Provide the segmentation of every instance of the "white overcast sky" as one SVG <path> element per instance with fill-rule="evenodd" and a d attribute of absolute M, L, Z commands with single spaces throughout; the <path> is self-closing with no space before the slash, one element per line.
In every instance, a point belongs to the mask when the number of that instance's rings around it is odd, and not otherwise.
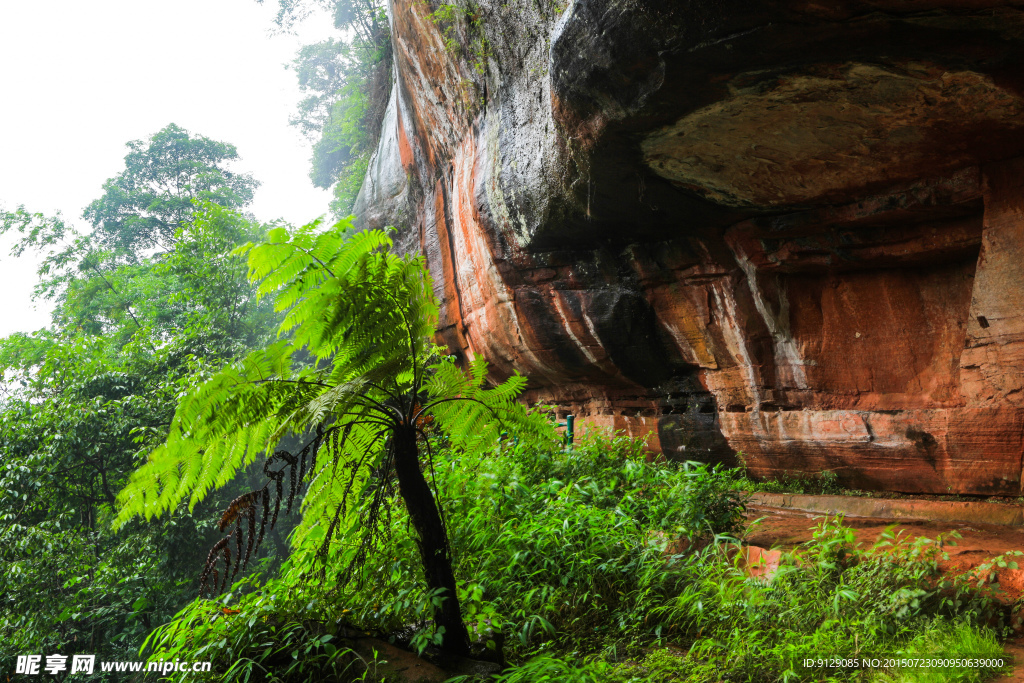
<path fill-rule="evenodd" d="M 85 206 L 102 193 L 102 182 L 122 171 L 126 141 L 145 138 L 172 122 L 194 133 L 236 145 L 241 158 L 232 169 L 251 173 L 262 183 L 250 208 L 261 221 L 280 217 L 302 224 L 328 211 L 329 193 L 311 186 L 308 176 L 310 146 L 287 121 L 300 97 L 294 73 L 285 69 L 301 44 L 328 38 L 332 29 L 328 18 L 307 21 L 298 35 L 270 35 L 278 4 L 273 0 L 260 5 L 254 0 L 51 0 L 47 2 L 0 1 L 0 207 L 11 210 L 22 203 L 29 211 L 60 212 L 77 226 L 86 227 L 80 216 Z M 10 238 L 0 242 L 0 335 L 41 328 L 49 319 L 45 301 L 34 305 L 29 296 L 35 281 L 35 262 L 9 257 Z"/>

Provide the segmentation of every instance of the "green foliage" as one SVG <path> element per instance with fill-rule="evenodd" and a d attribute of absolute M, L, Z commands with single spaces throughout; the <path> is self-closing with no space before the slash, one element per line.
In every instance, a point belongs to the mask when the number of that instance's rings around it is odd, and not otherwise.
<path fill-rule="evenodd" d="M 370 155 L 362 155 L 352 160 L 349 166 L 341 170 L 333 190 L 333 198 L 330 203 L 331 212 L 336 216 L 343 216 L 351 214 L 354 209 L 354 205 L 369 167 Z"/>
<path fill-rule="evenodd" d="M 5 453 L 0 479 L 0 637 L 6 644 L 0 664 L 7 666 L 6 655 L 42 651 L 107 655 L 112 659 L 128 659 L 148 631 L 169 617 L 194 594 L 195 565 L 201 561 L 202 546 L 212 542 L 211 524 L 186 518 L 168 520 L 158 525 L 134 525 L 114 534 L 109 529 L 115 495 L 136 465 L 146 442 L 163 437 L 177 396 L 198 364 L 183 359 L 176 338 L 155 353 L 145 345 L 119 345 L 116 337 L 95 337 L 73 330 L 52 330 L 32 336 L 20 336 L 0 341 L 0 353 L 12 392 L 0 404 L 0 452 Z"/>
<path fill-rule="evenodd" d="M 365 123 L 369 101 L 357 54 L 348 43 L 332 40 L 304 46 L 293 63 L 302 92 L 309 93 L 299 104 L 299 112 L 291 121 L 314 141 L 311 177 L 314 185 L 327 189 L 337 183 L 340 175 L 360 175 L 355 173 L 345 173 L 355 164 L 368 158 L 377 140 Z"/>
<path fill-rule="evenodd" d="M 333 211 L 339 218 L 350 213 L 366 172 L 369 160 L 377 144 L 392 84 L 390 34 L 384 2 L 351 0 L 327 0 L 320 2 L 281 0 L 277 23 L 285 29 L 308 16 L 317 6 L 332 13 L 337 28 L 345 32 L 345 39 L 332 39 L 302 47 L 292 64 L 301 90 L 305 95 L 291 121 L 314 143 L 310 176 L 315 186 L 334 189 Z"/>
<path fill-rule="evenodd" d="M 313 224 L 293 231 L 282 225 L 259 226 L 221 205 L 236 201 L 223 193 L 200 205 L 123 204 L 109 243 L 77 234 L 63 220 L 19 209 L 3 214 L 0 229 L 22 234 L 15 252 L 38 247 L 46 252 L 38 293 L 59 302 L 51 329 L 0 340 L 0 453 L 0 669 L 13 668 L 12 655 L 29 652 L 93 653 L 107 659 L 131 660 L 145 633 L 149 657 L 214 661 L 212 680 L 366 680 L 374 666 L 356 654 L 348 635 L 363 629 L 429 655 L 447 639 L 437 614 L 454 601 L 480 651 L 505 652 L 512 663 L 502 681 L 771 681 L 813 678 L 798 663 L 813 655 L 998 654 L 997 637 L 1011 616 L 998 600 L 997 570 L 1017 568 L 1012 552 L 955 578 L 940 575 L 944 539 L 909 541 L 890 530 L 874 548 L 861 549 L 839 519 L 821 522 L 810 542 L 787 555 L 771 580 L 750 577 L 733 538 L 742 534 L 743 502 L 735 475 L 693 464 L 649 463 L 638 441 L 590 435 L 575 450 L 563 451 L 542 419 L 513 401 L 526 382 L 517 375 L 492 388 L 480 360 L 463 369 L 430 342 L 437 310 L 422 261 L 388 254 L 388 235 Z M 306 442 L 313 445 L 309 470 L 291 463 L 291 493 L 302 498 L 302 519 L 286 564 L 288 521 L 270 527 L 267 551 L 255 561 L 266 580 L 247 574 L 216 600 L 193 600 L 196 567 L 223 530 L 209 518 L 215 509 L 233 510 L 239 551 L 252 488 L 262 492 L 266 512 L 273 482 L 280 507 L 284 471 L 270 468 Z M 416 471 L 431 484 L 446 527 L 456 581 L 454 595 L 430 582 L 414 510 L 395 483 L 396 433 L 415 429 Z M 163 211 L 175 228 L 166 253 L 150 254 L 146 233 L 163 234 L 151 211 Z M 228 251 L 269 229 L 269 240 L 236 250 L 249 255 L 248 269 Z M 929 671 L 885 671 L 890 680 L 929 680 Z M 980 680 L 979 671 L 943 671 L 942 680 Z M 170 163 L 161 167 L 169 184 L 188 174 Z M 515 425 L 514 436 L 492 447 L 501 432 Z M 281 321 L 277 343 L 267 332 Z"/>
<path fill-rule="evenodd" d="M 571 452 L 525 446 L 511 448 L 492 461 L 479 462 L 462 458 L 449 464 L 444 476 L 465 494 L 446 503 L 448 518 L 465 520 L 452 534 L 462 574 L 478 581 L 502 618 L 513 652 L 525 654 L 552 638 L 563 647 L 585 651 L 600 648 L 606 642 L 629 642 L 657 637 L 658 626 L 645 621 L 649 610 L 676 590 L 680 574 L 661 559 L 667 537 L 709 538 L 738 531 L 743 504 L 728 487 L 730 476 L 693 463 L 647 464 L 642 442 L 623 437 L 606 437 L 590 434 Z"/>
<path fill-rule="evenodd" d="M 284 436 L 308 434 L 319 425 L 327 432 L 321 442 L 324 452 L 311 476 L 297 543 L 315 525 L 328 522 L 352 490 L 355 496 L 369 482 L 368 471 L 355 465 L 381 466 L 385 443 L 380 427 L 391 414 L 381 410 L 397 397 L 423 395 L 429 405 L 416 410 L 417 419 L 434 418 L 462 447 L 496 438 L 501 424 L 492 417 L 517 414 L 514 399 L 526 381 L 517 376 L 493 389 L 485 388 L 485 363 L 475 362 L 467 376 L 449 358 L 438 355 L 428 340 L 436 318 L 436 306 L 422 259 L 402 258 L 383 251 L 391 242 L 382 231 L 366 231 L 347 236 L 350 224 L 345 220 L 332 230 L 320 231 L 319 223 L 309 224 L 290 236 L 284 228 L 271 229 L 266 243 L 241 249 L 249 254 L 250 276 L 259 282 L 259 295 L 276 294 L 275 309 L 286 314 L 279 330 L 286 338 L 219 371 L 180 402 L 165 445 L 155 449 L 121 494 L 120 524 L 139 514 L 149 517 L 173 510 L 184 499 L 193 507 L 212 489 L 228 483 L 239 469 L 272 450 Z M 353 472 L 349 480 L 333 476 L 337 468 Z M 450 402 L 455 396 L 468 400 Z"/>
<path fill-rule="evenodd" d="M 118 348 L 125 348 L 132 339 L 151 350 L 174 339 L 191 353 L 233 353 L 228 347 L 240 343 L 247 348 L 256 342 L 251 332 L 270 325 L 270 307 L 256 305 L 253 288 L 246 280 L 244 262 L 228 256 L 232 248 L 253 238 L 261 228 L 235 213 L 211 203 L 192 205 L 193 217 L 176 230 L 174 251 L 122 264 L 114 253 L 97 250 L 91 238 L 82 236 L 67 228 L 60 218 L 27 213 L 24 209 L 5 214 L 0 231 L 18 230 L 23 237 L 15 246 L 15 256 L 31 248 L 45 252 L 35 295 L 56 300 L 54 316 L 55 329 L 71 334 L 113 337 Z M 8 366 L 25 365 L 17 359 L 27 353 L 38 359 L 40 340 L 33 344 L 22 336 L 17 355 L 12 353 Z"/>
<path fill-rule="evenodd" d="M 605 675 L 608 667 L 601 664 L 578 664 L 556 657 L 543 655 L 532 659 L 506 672 L 497 679 L 500 683 L 539 683 L 543 682 L 558 683 L 600 683 L 606 680 Z"/>
<path fill-rule="evenodd" d="M 137 462 L 140 442 L 164 432 L 177 391 L 180 373 L 188 370 L 171 350 L 151 357 L 136 351 L 120 352 L 107 340 L 53 332 L 17 339 L 5 369 L 17 389 L 0 404 L 0 449 L 5 455 L 0 481 L 0 637 L 8 646 L 0 657 L 5 667 L 7 655 L 45 650 L 109 655 L 113 659 L 128 659 L 146 633 L 174 613 L 193 594 L 194 566 L 200 560 L 198 548 L 209 538 L 210 526 L 184 519 L 146 527 L 134 526 L 114 534 L 108 529 L 115 494 Z M 17 350 L 28 348 L 30 355 L 17 358 Z M 9 353 L 8 340 L 2 341 L 0 349 Z"/>
<path fill-rule="evenodd" d="M 40 249 L 44 256 L 36 293 L 56 300 L 52 326 L 32 334 L 19 334 L 0 340 L 0 374 L 3 378 L 0 412 L 0 568 L 0 667 L 7 671 L 12 655 L 36 652 L 87 653 L 111 660 L 131 660 L 145 634 L 170 617 L 195 595 L 195 572 L 216 532 L 205 508 L 155 524 L 133 524 L 112 532 L 115 496 L 148 449 L 165 438 L 177 397 L 208 369 L 264 340 L 275 315 L 269 306 L 258 303 L 242 260 L 228 257 L 231 249 L 265 229 L 215 203 L 176 206 L 173 250 L 154 256 L 133 241 L 135 252 L 101 249 L 97 237 L 79 234 L 59 216 L 49 217 L 20 208 L 0 215 L 0 231 L 19 234 L 13 256 Z M 165 147 L 139 162 L 154 185 L 190 191 L 183 183 L 190 170 L 165 158 L 173 151 Z M 134 229 L 144 225 L 149 206 L 134 210 L 125 202 L 118 215 Z M 191 137 L 202 148 L 192 156 L 208 160 L 234 148 Z M 221 493 L 231 499 L 246 482 L 248 472 Z M 267 549 L 281 549 L 287 528 L 277 529 Z M 213 185 L 210 193 L 229 204 L 226 191 Z M 190 190 L 202 194 L 206 180 L 195 180 Z"/>
<path fill-rule="evenodd" d="M 460 3 L 442 3 L 429 15 L 431 19 L 442 31 L 446 50 L 453 54 L 463 53 L 463 57 L 468 61 L 471 69 L 479 77 L 486 76 L 487 62 L 494 53 L 486 34 L 482 8 L 471 0 L 467 0 L 464 6 Z"/>
<path fill-rule="evenodd" d="M 454 4 L 440 4 L 429 16 L 434 23 L 442 27 L 445 38 L 445 48 L 450 52 L 454 53 L 458 47 L 458 42 L 455 33 L 455 23 L 459 17 L 459 7 Z"/>
<path fill-rule="evenodd" d="M 802 668 L 803 659 L 827 656 L 838 659 L 919 657 L 928 654 L 992 657 L 1002 652 L 993 632 L 976 624 L 999 623 L 1005 613 L 989 590 L 978 588 L 973 574 L 950 580 L 942 579 L 937 564 L 944 557 L 940 540 L 920 539 L 909 542 L 889 529 L 874 547 L 865 550 L 853 545 L 853 534 L 836 519 L 820 522 L 812 540 L 784 558 L 782 566 L 770 580 L 751 578 L 730 545 L 714 545 L 683 560 L 677 593 L 651 610 L 646 618 L 660 626 L 662 639 L 686 645 L 682 650 L 655 649 L 640 657 L 615 647 L 585 658 L 585 650 L 565 647 L 536 657 L 506 673 L 506 680 L 540 680 L 561 671 L 566 680 L 635 683 L 654 681 L 708 682 L 725 680 L 760 681 L 817 680 L 824 674 L 830 680 L 860 680 L 861 672 L 856 666 L 824 672 Z M 975 681 L 987 677 L 980 669 L 915 670 L 908 668 L 877 672 L 886 680 L 930 680 Z M 993 566 L 1006 559 L 995 558 Z"/>
<path fill-rule="evenodd" d="M 677 591 L 678 573 L 664 564 L 662 544 L 648 533 L 653 529 L 670 530 L 700 523 L 686 516 L 702 486 L 692 484 L 707 477 L 729 478 L 698 466 L 652 465 L 644 462 L 641 444 L 628 438 L 591 437 L 570 453 L 563 453 L 553 437 L 547 446 L 505 445 L 494 451 L 459 448 L 442 438 L 434 442 L 432 476 L 448 521 L 459 584 L 459 601 L 472 636 L 482 649 L 496 649 L 502 639 L 513 656 L 524 659 L 539 647 L 577 647 L 599 651 L 606 643 L 653 639 L 657 625 L 644 623 L 649 610 Z M 345 647 L 344 630 L 391 634 L 399 643 L 422 651 L 436 644 L 437 634 L 430 618 L 435 597 L 426 586 L 406 511 L 395 507 L 386 538 L 344 587 L 307 581 L 304 577 L 314 574 L 313 549 L 324 533 L 317 527 L 298 547 L 283 577 L 230 604 L 244 623 L 252 601 L 289 608 L 267 617 L 267 623 L 298 621 L 299 615 L 319 613 L 318 625 L 310 633 L 333 633 L 337 647 Z M 262 640 L 255 634 L 225 656 L 221 636 L 209 635 L 193 640 L 187 650 L 175 651 L 174 656 L 193 657 L 199 647 L 225 663 L 254 656 Z M 361 530 L 349 526 L 332 539 L 326 563 L 333 573 L 340 573 L 359 549 Z M 161 633 L 185 634 L 188 630 L 181 617 Z M 168 658 L 167 640 L 159 640 L 149 656 Z M 291 612 L 298 605 L 312 605 L 307 612 Z M 735 528 L 731 514 L 722 524 Z"/>
<path fill-rule="evenodd" d="M 834 495 L 883 498 L 907 498 L 913 495 L 889 491 L 852 489 L 842 485 L 836 472 L 831 470 L 824 470 L 817 472 L 784 472 L 768 477 L 757 477 L 751 474 L 744 463 L 744 455 L 741 451 L 738 455 L 741 463 L 740 469 L 741 475 L 737 477 L 736 484 L 739 489 L 750 493 L 757 492 L 817 495 Z M 949 495 L 939 496 L 939 500 L 958 501 L 970 500 L 971 496 Z M 1024 503 L 1024 498 L 1019 498 L 1016 503 Z"/>
<path fill-rule="evenodd" d="M 1003 649 L 993 631 L 987 628 L 978 628 L 969 621 L 954 622 L 941 619 L 913 638 L 898 655 L 900 659 L 1005 659 Z M 929 668 L 903 666 L 885 674 L 880 680 L 896 683 L 945 683 L 949 681 L 968 683 L 979 683 L 991 677 L 993 670 L 983 671 L 975 668 L 960 666 Z"/>
<path fill-rule="evenodd" d="M 271 306 L 258 300 L 256 289 L 248 280 L 245 261 L 231 254 L 235 248 L 256 238 L 270 226 L 256 224 L 236 212 L 211 203 L 197 204 L 197 213 L 176 232 L 176 249 L 154 262 L 148 286 L 134 298 L 135 306 L 147 320 L 152 320 L 152 333 L 160 344 L 174 339 L 184 352 L 206 359 L 233 358 L 265 342 L 278 319 Z"/>
<path fill-rule="evenodd" d="M 326 11 L 332 16 L 336 29 L 352 31 L 360 41 L 371 43 L 385 30 L 387 21 L 385 5 L 372 0 L 278 0 L 278 13 L 275 19 L 276 26 L 290 32 L 297 25 L 318 11 Z M 379 25 L 384 22 L 384 29 Z"/>
<path fill-rule="evenodd" d="M 787 493 L 829 495 L 836 495 L 844 493 L 843 487 L 839 484 L 838 477 L 834 471 L 826 470 L 810 475 L 801 473 L 793 474 L 785 472 L 774 478 L 753 478 L 743 466 L 744 473 L 742 477 L 737 480 L 737 485 L 743 489 L 750 492 Z M 738 456 L 742 464 L 744 457 L 742 452 Z"/>
<path fill-rule="evenodd" d="M 1013 561 L 1003 556 L 959 580 L 942 580 L 939 570 L 944 539 L 910 541 L 890 529 L 873 548 L 860 548 L 839 518 L 820 521 L 811 540 L 786 556 L 772 580 L 750 578 L 735 545 L 722 532 L 736 532 L 740 502 L 729 492 L 733 475 L 696 465 L 645 462 L 641 443 L 623 437 L 589 436 L 575 450 L 504 443 L 493 452 L 466 452 L 435 443 L 433 476 L 449 523 L 463 613 L 481 648 L 503 641 L 510 665 L 500 681 L 566 681 L 611 683 L 818 680 L 818 673 L 802 669 L 801 659 L 818 655 L 896 657 L 932 652 L 999 654 L 994 633 L 976 625 L 1006 618 L 997 601 L 990 570 Z M 249 604 L 274 605 L 262 613 L 265 624 L 292 623 L 302 618 L 309 639 L 329 634 L 338 650 L 353 645 L 344 635 L 366 630 L 429 653 L 433 636 L 430 602 L 405 511 L 396 508 L 388 537 L 343 589 L 309 582 L 318 533 L 308 538 L 282 576 L 248 595 L 226 598 L 239 613 L 225 618 L 248 624 Z M 257 657 L 274 638 L 238 631 L 228 658 L 223 635 L 211 633 L 195 639 L 174 655 L 192 659 L 199 647 L 225 663 Z M 358 547 L 358 530 L 348 529 L 332 540 L 327 565 L 339 572 Z M 704 529 L 704 541 L 677 555 L 666 552 L 668 538 Z M 697 502 L 714 503 L 707 491 L 717 491 L 719 508 L 733 511 L 710 522 L 691 516 Z M 978 671 L 950 672 L 948 680 L 977 681 Z M 857 672 L 838 670 L 833 680 L 856 679 Z M 885 671 L 899 681 L 922 672 Z M 172 628 L 182 640 L 187 630 L 180 618 Z M 269 671 L 277 676 L 290 662 L 283 660 Z M 167 658 L 169 650 L 157 648 L 150 655 Z"/>
<path fill-rule="evenodd" d="M 228 171 L 225 164 L 239 157 L 233 145 L 193 135 L 172 123 L 146 140 L 128 142 L 130 152 L 125 158 L 126 170 L 103 184 L 104 195 L 90 204 L 83 215 L 94 227 L 93 238 L 99 247 L 136 260 L 143 252 L 153 249 L 168 251 L 174 246 L 177 231 L 193 213 L 193 202 L 199 200 L 237 209 L 249 203 L 258 184 L 251 176 Z"/>
<path fill-rule="evenodd" d="M 939 541 L 921 538 L 908 542 L 890 528 L 873 548 L 865 550 L 854 545 L 852 533 L 837 518 L 820 522 L 812 540 L 785 558 L 784 564 L 769 582 L 748 579 L 736 555 L 732 562 L 705 562 L 695 565 L 696 576 L 674 600 L 657 613 L 673 628 L 689 633 L 701 633 L 690 649 L 690 657 L 709 662 L 743 680 L 773 681 L 801 675 L 801 661 L 827 651 L 832 657 L 852 659 L 860 652 L 880 657 L 895 655 L 903 643 L 931 627 L 937 617 L 988 620 L 999 612 L 990 597 L 961 583 L 942 579 L 937 564 L 945 557 Z"/>
<path fill-rule="evenodd" d="M 62 301 L 67 283 L 75 278 L 78 264 L 82 261 L 83 255 L 88 252 L 89 240 L 65 222 L 61 215 L 47 216 L 39 212 L 30 212 L 20 205 L 15 211 L 0 211 L 0 235 L 15 233 L 21 236 L 14 244 L 10 252 L 10 257 L 19 258 L 29 251 L 39 251 L 43 260 L 38 270 L 39 280 L 34 289 L 33 296 Z"/>
<path fill-rule="evenodd" d="M 444 524 L 420 467 L 418 439 L 430 450 L 425 429 L 439 430 L 453 447 L 472 453 L 494 442 L 502 430 L 513 428 L 526 438 L 550 431 L 546 422 L 531 415 L 515 401 L 526 380 L 517 374 L 491 389 L 486 386 L 486 362 L 473 360 L 465 372 L 429 342 L 436 323 L 437 307 L 423 260 L 389 254 L 390 239 L 381 231 L 351 232 L 351 223 L 344 221 L 324 231 L 317 221 L 290 234 L 283 226 L 269 230 L 266 243 L 241 247 L 237 252 L 249 254 L 250 279 L 259 282 L 259 296 L 275 295 L 275 309 L 284 314 L 277 342 L 219 371 L 181 397 L 165 443 L 156 447 L 119 496 L 119 526 L 136 516 L 150 517 L 171 511 L 187 500 L 190 509 L 261 456 L 266 456 L 267 485 L 234 500 L 221 519 L 221 530 L 235 522 L 235 530 L 215 545 L 203 573 L 203 585 L 212 574 L 214 586 L 223 585 L 247 563 L 252 547 L 258 548 L 269 520 L 273 530 L 285 497 L 283 479 L 290 472 L 286 513 L 299 492 L 303 515 L 292 541 L 298 548 L 314 533 L 322 534 L 321 554 L 326 557 L 333 535 L 358 528 L 359 538 L 342 582 L 388 539 L 396 484 L 415 531 L 437 627 L 436 636 L 448 648 L 466 648 L 468 636 L 461 619 Z M 289 439 L 307 445 L 290 453 L 280 445 Z M 286 463 L 279 470 L 270 468 L 275 461 Z M 237 547 L 233 566 L 230 541 Z M 223 577 L 216 565 L 223 558 Z"/>
<path fill-rule="evenodd" d="M 234 584 L 230 592 L 215 600 L 197 599 L 176 615 L 174 619 L 154 631 L 143 644 L 143 651 L 152 652 L 151 661 L 185 658 L 213 663 L 208 680 L 226 681 L 273 680 L 320 681 L 361 680 L 367 663 L 350 649 L 339 645 L 336 637 L 321 620 L 323 606 L 309 591 L 310 582 L 300 579 L 302 568 L 310 569 L 316 550 L 307 548 L 294 553 L 281 567 L 282 577 L 260 584 L 258 574 Z"/>

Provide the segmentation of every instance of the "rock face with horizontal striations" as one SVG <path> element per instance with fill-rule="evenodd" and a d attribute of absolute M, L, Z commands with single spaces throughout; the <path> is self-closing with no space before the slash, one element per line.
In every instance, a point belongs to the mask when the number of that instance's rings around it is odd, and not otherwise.
<path fill-rule="evenodd" d="M 396 82 L 380 143 L 356 207 L 364 227 L 397 226 L 400 248 L 425 254 L 442 307 L 438 339 L 463 357 L 484 356 L 498 379 L 517 370 L 530 378 L 529 399 L 555 403 L 584 422 L 649 436 L 649 446 L 675 458 L 735 463 L 739 451 L 755 475 L 834 471 L 847 486 L 912 492 L 1020 495 L 1024 425 L 1024 1 L 975 0 L 756 1 L 733 3 L 692 0 L 457 0 L 454 13 L 418 0 L 390 1 Z"/>

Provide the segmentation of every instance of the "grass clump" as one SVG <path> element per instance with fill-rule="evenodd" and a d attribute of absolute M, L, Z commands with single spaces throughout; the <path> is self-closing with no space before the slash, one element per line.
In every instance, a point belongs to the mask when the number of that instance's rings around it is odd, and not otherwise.
<path fill-rule="evenodd" d="M 914 660 L 934 660 L 999 659 L 1004 657 L 1003 649 L 994 631 L 986 628 L 978 628 L 970 621 L 958 622 L 943 620 L 937 622 L 914 637 L 899 654 L 899 659 Z M 961 681 L 965 683 L 978 683 L 990 677 L 993 672 L 954 663 L 950 666 L 934 667 L 924 667 L 908 665 L 897 666 L 881 678 L 888 683 L 944 683 L 948 681 Z"/>

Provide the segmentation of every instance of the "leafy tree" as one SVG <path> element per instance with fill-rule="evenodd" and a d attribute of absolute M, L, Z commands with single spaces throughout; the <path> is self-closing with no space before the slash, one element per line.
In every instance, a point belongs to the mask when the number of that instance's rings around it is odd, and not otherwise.
<path fill-rule="evenodd" d="M 76 278 L 83 255 L 88 251 L 89 239 L 67 224 L 59 212 L 52 217 L 39 212 L 30 212 L 20 205 L 15 211 L 0 211 L 0 236 L 16 232 L 20 236 L 12 246 L 10 253 L 11 258 L 20 258 L 27 252 L 34 251 L 42 254 L 42 260 L 37 272 L 39 278 L 33 292 L 33 298 L 56 299 L 59 305 L 63 300 L 68 282 Z"/>
<path fill-rule="evenodd" d="M 230 172 L 225 165 L 239 157 L 235 146 L 192 134 L 172 123 L 146 140 L 128 142 L 130 152 L 125 158 L 126 169 L 103 185 L 104 195 L 86 207 L 84 217 L 93 225 L 95 242 L 102 248 L 136 258 L 143 252 L 155 248 L 168 252 L 174 245 L 176 232 L 193 213 L 196 199 L 236 209 L 249 203 L 258 184 L 250 175 Z"/>
<path fill-rule="evenodd" d="M 44 252 L 35 295 L 56 300 L 55 325 L 67 329 L 81 328 L 88 334 L 116 334 L 122 345 L 142 330 L 152 345 L 187 337 L 195 340 L 212 331 L 219 336 L 240 333 L 239 320 L 252 309 L 247 301 L 252 290 L 245 276 L 243 263 L 226 255 L 235 246 L 254 238 L 254 222 L 224 208 L 240 208 L 249 202 L 258 183 L 247 174 L 232 174 L 224 165 L 238 157 L 234 146 L 189 133 L 172 123 L 145 141 L 129 141 L 124 172 L 104 183 L 104 195 L 90 204 L 83 214 L 94 226 L 92 234 L 81 234 L 60 217 L 28 212 L 24 207 L 0 213 L 0 234 L 15 232 L 21 235 L 11 254 L 19 258 L 27 249 Z M 254 339 L 242 343 L 252 349 Z M 203 355 L 210 349 L 196 348 Z"/>
<path fill-rule="evenodd" d="M 168 381 L 159 360 L 147 362 L 136 356 L 116 364 L 102 339 L 49 333 L 16 345 L 31 352 L 28 359 L 3 359 L 12 379 L 20 378 L 21 390 L 0 403 L 0 451 L 5 455 L 0 477 L 0 638 L 17 652 L 36 651 L 44 647 L 67 653 L 85 652 L 127 655 L 133 642 L 174 612 L 186 596 L 187 575 L 172 564 L 187 557 L 189 545 L 177 546 L 160 527 L 139 525 L 115 535 L 107 527 L 115 495 L 136 463 L 138 431 L 159 430 L 170 418 L 168 407 L 176 393 L 174 383 Z M 11 367 L 17 360 L 32 367 Z"/>
<path fill-rule="evenodd" d="M 345 236 L 351 224 L 345 220 L 331 230 L 320 232 L 315 222 L 290 235 L 283 227 L 270 230 L 267 243 L 242 249 L 249 252 L 250 277 L 260 281 L 260 295 L 276 293 L 276 308 L 287 312 L 279 333 L 284 339 L 229 366 L 189 394 L 179 403 L 166 443 L 155 450 L 119 495 L 121 524 L 138 515 L 152 516 L 173 510 L 185 499 L 193 506 L 262 453 L 268 456 L 268 485 L 236 499 L 221 518 L 222 530 L 235 523 L 235 530 L 216 545 L 203 575 L 216 571 L 218 557 L 224 556 L 222 585 L 227 585 L 231 565 L 231 539 L 236 540 L 235 573 L 261 538 L 271 509 L 275 520 L 285 497 L 290 509 L 299 481 L 307 482 L 295 544 L 300 546 L 315 528 L 324 535 L 323 556 L 339 526 L 363 528 L 355 564 L 364 561 L 386 535 L 386 505 L 396 484 L 415 530 L 428 592 L 439 599 L 433 613 L 446 650 L 465 652 L 469 638 L 461 616 L 446 528 L 423 470 L 432 460 L 425 432 L 437 429 L 456 448 L 475 450 L 495 440 L 504 426 L 516 425 L 526 434 L 541 435 L 548 425 L 514 401 L 527 381 L 517 374 L 490 390 L 485 387 L 486 363 L 475 360 L 466 373 L 430 342 L 438 310 L 422 258 L 401 257 L 382 251 L 392 244 L 380 230 Z M 285 451 L 280 443 L 289 437 L 301 446 Z M 347 580 L 352 564 L 340 573 L 342 584 Z M 287 495 L 282 486 L 286 471 L 290 475 Z"/>
<path fill-rule="evenodd" d="M 344 39 L 333 39 L 302 47 L 292 65 L 301 89 L 305 94 L 292 121 L 314 144 L 310 177 L 315 185 L 326 189 L 334 187 L 333 212 L 340 217 L 350 212 L 365 175 L 370 157 L 376 147 L 391 88 L 392 57 L 389 26 L 384 3 L 377 0 L 279 0 L 278 25 L 287 30 L 317 9 L 328 11 L 333 16 L 336 28 L 343 31 Z"/>
<path fill-rule="evenodd" d="M 282 29 L 288 31 L 317 11 L 326 11 L 331 14 L 336 28 L 354 34 L 354 44 L 380 48 L 389 38 L 389 30 L 386 12 L 386 3 L 379 0 L 278 0 L 278 13 L 274 22 Z M 261 5 L 264 0 L 257 0 Z"/>
<path fill-rule="evenodd" d="M 329 189 L 342 178 L 351 176 L 361 182 L 365 171 L 365 163 L 376 142 L 376 136 L 366 125 L 368 99 L 364 91 L 365 70 L 361 68 L 359 57 L 348 43 L 331 39 L 317 44 L 303 46 L 293 64 L 302 91 L 309 94 L 298 104 L 298 114 L 292 118 L 292 124 L 300 128 L 313 142 L 313 154 L 310 178 L 316 186 Z"/>
<path fill-rule="evenodd" d="M 97 227 L 92 236 L 78 232 L 60 216 L 47 216 L 21 208 L 0 213 L 0 232 L 20 236 L 11 255 L 39 249 L 44 255 L 35 294 L 57 302 L 50 328 L 0 339 L 0 669 L 13 652 L 95 653 L 110 659 L 130 659 L 145 634 L 173 614 L 195 594 L 194 566 L 217 533 L 204 508 L 157 524 L 134 524 L 113 532 L 114 496 L 153 445 L 165 439 L 177 397 L 219 365 L 267 342 L 267 333 L 276 323 L 273 309 L 256 301 L 243 261 L 227 255 L 236 246 L 267 230 L 220 204 L 239 204 L 229 185 L 182 180 L 188 175 L 187 163 L 170 163 L 174 145 L 136 146 L 127 161 L 127 171 L 109 183 L 104 198 L 92 206 L 109 206 L 111 185 L 143 167 L 154 187 L 212 197 L 205 203 L 146 203 L 141 190 L 120 206 L 118 218 Z M 235 148 L 191 135 L 178 136 L 208 178 L 218 172 L 216 158 Z M 154 216 L 163 216 L 160 230 L 175 223 L 170 251 L 148 254 L 145 240 L 139 241 Z M 248 471 L 206 503 L 213 510 L 261 481 Z M 279 558 L 288 527 L 277 529 L 269 536 Z M 248 176 L 229 176 L 251 197 Z M 176 136 L 173 126 L 152 137 L 154 141 Z"/>

